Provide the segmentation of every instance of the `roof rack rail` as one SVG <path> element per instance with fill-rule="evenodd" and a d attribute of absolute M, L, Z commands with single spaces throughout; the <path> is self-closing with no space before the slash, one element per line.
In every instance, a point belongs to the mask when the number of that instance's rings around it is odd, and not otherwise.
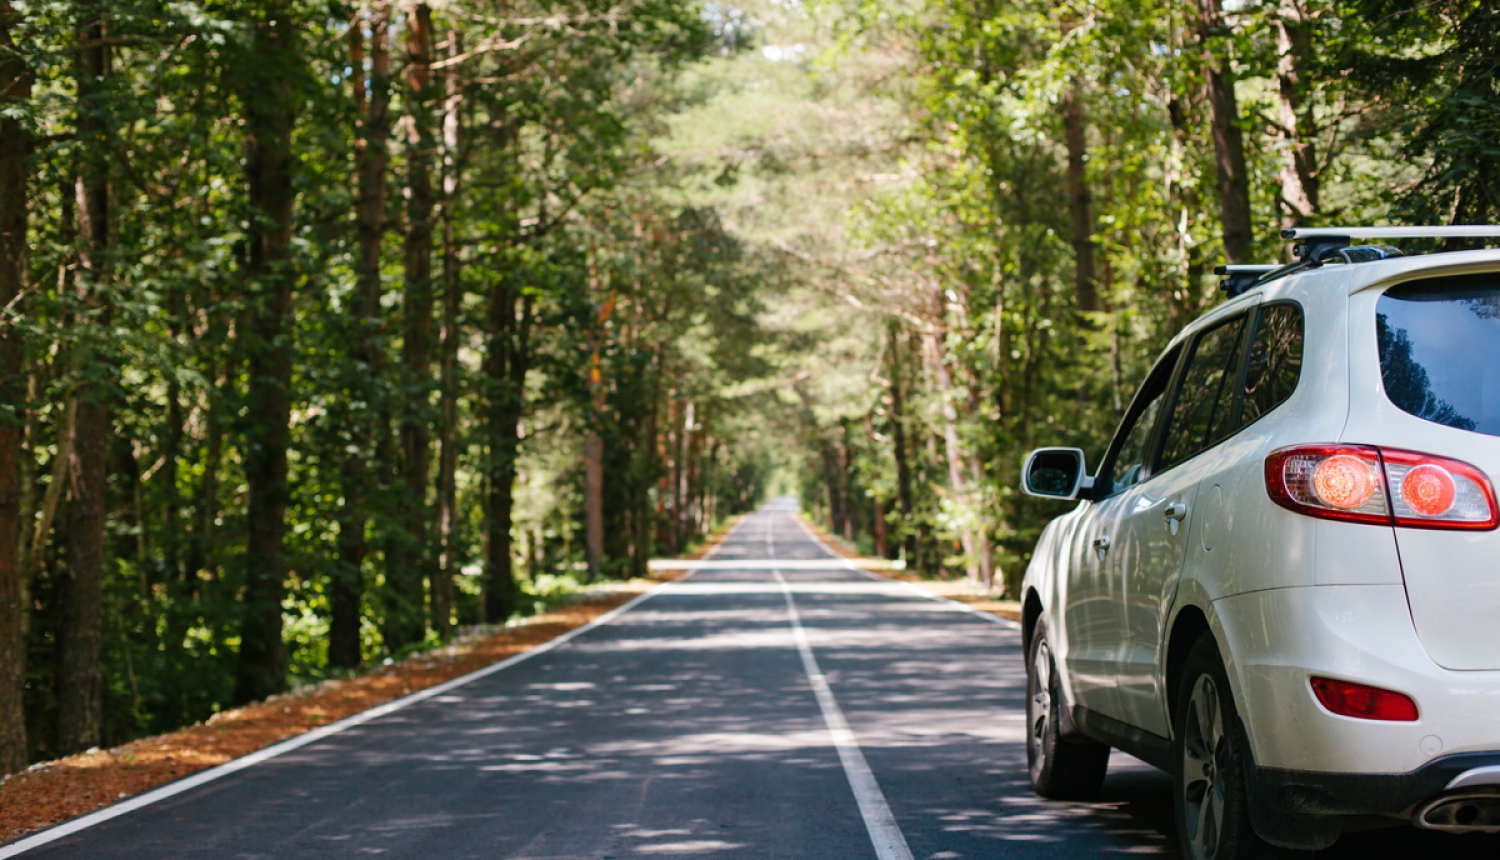
<path fill-rule="evenodd" d="M 1286 265 L 1221 265 L 1214 269 L 1215 274 L 1225 277 L 1220 286 L 1230 299 L 1255 287 L 1301 271 L 1320 267 L 1326 262 L 1363 263 L 1405 256 L 1399 248 L 1384 244 L 1354 245 L 1352 241 L 1356 237 L 1368 240 L 1407 238 L 1487 238 L 1500 239 L 1500 225 L 1454 225 L 1449 226 L 1328 227 L 1324 228 L 1287 228 L 1281 230 L 1281 238 L 1298 242 L 1292 249 L 1295 261 Z"/>
<path fill-rule="evenodd" d="M 1214 274 L 1225 277 L 1220 286 L 1230 299 L 1236 297 L 1251 289 L 1265 276 L 1283 267 L 1276 265 L 1261 265 L 1232 264 L 1216 266 L 1214 270 Z"/>
<path fill-rule="evenodd" d="M 1293 255 L 1301 261 L 1315 265 L 1335 255 L 1344 256 L 1347 263 L 1357 261 L 1339 252 L 1350 250 L 1355 237 L 1370 240 L 1410 238 L 1500 238 L 1500 226 L 1484 225 L 1456 225 L 1450 226 L 1330 227 L 1326 228 L 1290 228 L 1281 230 L 1282 239 L 1298 241 L 1293 250 Z M 1369 252 L 1355 254 L 1362 261 L 1400 255 L 1399 250 L 1378 245 L 1368 247 L 1380 250 L 1379 256 Z"/>

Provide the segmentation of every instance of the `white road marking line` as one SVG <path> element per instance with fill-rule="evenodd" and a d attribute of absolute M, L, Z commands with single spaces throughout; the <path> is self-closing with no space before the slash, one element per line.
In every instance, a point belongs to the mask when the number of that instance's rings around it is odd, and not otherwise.
<path fill-rule="evenodd" d="M 605 625 L 652 597 L 667 591 L 674 582 L 665 582 L 583 625 L 526 651 L 462 676 L 411 694 L 262 749 L 213 768 L 125 800 L 119 803 L 69 821 L 0 848 L 0 860 L 13 857 L 256 765 L 499 672 L 532 658 L 549 652 L 595 628 Z M 742 520 L 704 557 L 711 557 L 738 529 Z"/>
<path fill-rule="evenodd" d="M 964 612 L 986 621 L 1014 631 L 1021 631 L 1021 625 L 1016 622 L 973 607 L 956 600 L 932 593 L 911 582 L 890 577 L 882 576 L 860 568 L 847 558 L 843 560 L 848 569 L 854 570 L 873 580 L 896 583 L 919 596 L 930 601 L 948 604 L 951 610 Z M 838 555 L 829 548 L 798 518 L 794 518 L 795 522 L 821 547 L 832 555 Z"/>
<path fill-rule="evenodd" d="M 780 572 L 773 570 L 773 574 L 782 587 L 795 640 L 809 681 L 879 860 L 912 860 L 913 856 L 878 784 L 816 660 L 787 582 Z M 771 549 L 771 538 L 768 530 L 767 545 Z"/>

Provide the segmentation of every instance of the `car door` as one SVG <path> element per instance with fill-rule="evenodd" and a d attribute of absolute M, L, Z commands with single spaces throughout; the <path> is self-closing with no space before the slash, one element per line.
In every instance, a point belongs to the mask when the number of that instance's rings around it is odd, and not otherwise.
<path fill-rule="evenodd" d="M 1111 524 L 1115 567 L 1121 580 L 1118 615 L 1122 633 L 1117 684 L 1123 721 L 1163 737 L 1170 734 L 1159 667 L 1166 615 L 1174 597 L 1186 554 L 1200 480 L 1215 467 L 1214 447 L 1237 431 L 1241 385 L 1248 334 L 1245 314 L 1211 324 L 1192 339 L 1160 431 L 1160 437 L 1147 479 L 1121 493 L 1117 519 Z"/>
<path fill-rule="evenodd" d="M 1146 476 L 1146 456 L 1152 449 L 1161 410 L 1181 349 L 1174 348 L 1160 359 L 1138 391 L 1116 433 L 1095 480 L 1094 501 L 1074 534 L 1063 604 L 1064 659 L 1076 703 L 1092 711 L 1119 719 L 1124 711 L 1117 687 L 1124 632 L 1118 607 L 1122 604 L 1122 580 L 1114 564 L 1113 531 L 1120 516 L 1126 491 Z"/>

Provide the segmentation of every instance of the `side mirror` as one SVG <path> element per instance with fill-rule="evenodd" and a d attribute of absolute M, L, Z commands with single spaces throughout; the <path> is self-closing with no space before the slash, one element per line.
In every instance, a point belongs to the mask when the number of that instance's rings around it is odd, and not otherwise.
<path fill-rule="evenodd" d="M 1081 449 L 1056 447 L 1036 449 L 1029 454 L 1023 468 L 1023 491 L 1029 496 L 1067 500 L 1077 499 L 1081 491 L 1092 488 L 1093 479 L 1085 473 L 1085 454 Z"/>

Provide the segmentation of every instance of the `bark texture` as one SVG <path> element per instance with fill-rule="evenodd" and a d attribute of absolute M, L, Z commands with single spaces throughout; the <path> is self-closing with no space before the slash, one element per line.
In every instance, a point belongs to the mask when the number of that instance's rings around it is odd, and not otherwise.
<path fill-rule="evenodd" d="M 433 572 L 431 604 L 431 623 L 439 638 L 446 639 L 451 632 L 454 576 L 457 572 L 457 491 L 456 478 L 459 442 L 458 412 L 459 382 L 458 348 L 461 335 L 459 316 L 463 297 L 462 260 L 456 240 L 454 224 L 461 176 L 460 147 L 462 91 L 457 65 L 448 65 L 444 74 L 443 166 L 443 192 L 440 211 L 443 248 L 443 292 L 440 373 L 439 459 L 437 485 L 438 562 Z M 445 59 L 454 64 L 462 51 L 461 36 L 455 31 L 448 36 Z"/>
<path fill-rule="evenodd" d="M 406 228 L 404 244 L 404 272 L 402 371 L 403 389 L 400 393 L 399 523 L 387 552 L 387 601 L 384 633 L 388 649 L 397 650 L 425 637 L 424 581 L 426 577 L 427 492 L 431 441 L 429 398 L 432 387 L 433 322 L 434 302 L 432 275 L 434 197 L 431 174 L 434 149 L 431 116 L 432 23 L 429 6 L 417 3 L 409 12 L 406 25 L 408 123 L 407 127 Z"/>
<path fill-rule="evenodd" d="M 490 447 L 485 597 L 486 619 L 492 623 L 504 622 L 516 609 L 519 594 L 514 574 L 511 528 L 514 508 L 514 487 L 520 439 L 520 423 L 524 415 L 526 379 L 530 364 L 530 340 L 533 311 L 532 296 L 521 295 L 517 285 L 507 279 L 492 290 L 487 323 L 490 335 L 485 360 L 485 370 L 489 390 L 487 400 L 487 429 Z"/>
<path fill-rule="evenodd" d="M 899 508 L 902 543 L 907 564 L 918 570 L 923 569 L 918 554 L 918 533 L 914 519 L 913 491 L 906 426 L 904 375 L 904 365 L 900 322 L 892 318 L 888 325 L 888 345 L 890 360 L 891 436 L 897 479 L 897 500 Z"/>
<path fill-rule="evenodd" d="M 27 765 L 27 748 L 23 708 L 25 673 L 24 625 L 27 609 L 23 596 L 23 576 L 19 547 L 21 490 L 19 485 L 25 405 L 21 334 L 12 312 L 0 312 L 0 775 L 17 772 Z M 0 112 L 0 308 L 10 308 L 24 286 L 27 243 L 29 157 L 32 141 L 21 123 Z M 24 104 L 31 98 L 32 74 L 19 59 L 8 53 L 0 54 L 0 105 Z M 0 0 L 0 49 L 10 49 L 16 42 L 22 19 L 7 0 Z"/>
<path fill-rule="evenodd" d="M 57 677 L 58 747 L 65 754 L 87 749 L 100 744 L 102 724 L 102 678 L 100 670 L 106 492 L 110 432 L 109 369 L 99 349 L 109 326 L 111 219 L 109 169 L 105 146 L 82 149 L 75 188 L 78 217 L 79 296 L 78 335 L 70 364 L 74 378 L 72 440 L 67 465 L 67 565 L 61 588 L 61 621 L 58 631 L 59 672 Z M 109 138 L 107 78 L 110 64 L 104 4 L 92 3 L 81 8 L 77 68 L 79 136 L 89 141 Z"/>
<path fill-rule="evenodd" d="M 1285 149 L 1279 174 L 1282 202 L 1287 210 L 1289 226 L 1314 218 L 1320 209 L 1320 187 L 1317 163 L 1317 148 L 1312 138 L 1314 119 L 1306 113 L 1302 76 L 1298 66 L 1298 58 L 1310 56 L 1311 38 L 1302 12 L 1294 0 L 1282 0 L 1274 22 L 1278 50 L 1277 73 L 1279 104 L 1279 129 Z"/>
<path fill-rule="evenodd" d="M 876 555 L 887 559 L 890 555 L 888 541 L 887 526 L 883 500 L 877 497 L 872 497 L 872 516 L 873 536 Z M 874 428 L 872 415 L 867 414 L 864 419 L 867 440 L 872 450 L 878 450 L 878 439 Z"/>
<path fill-rule="evenodd" d="M 604 552 L 604 529 L 603 500 L 604 486 L 603 465 L 604 443 L 597 430 L 590 430 L 585 440 L 584 451 L 585 481 L 585 550 L 588 580 L 593 581 L 601 576 Z"/>
<path fill-rule="evenodd" d="M 1086 174 L 1087 148 L 1083 83 L 1075 77 L 1063 104 L 1064 134 L 1067 152 L 1067 183 L 1071 228 L 1071 243 L 1074 250 L 1075 270 L 1075 296 L 1078 309 L 1086 313 L 1096 312 L 1100 309 L 1095 260 L 1094 228 L 1091 193 Z"/>
<path fill-rule="evenodd" d="M 361 373 L 349 386 L 365 408 L 351 416 L 350 446 L 340 470 L 344 502 L 340 517 L 339 550 L 340 564 L 331 584 L 329 663 L 333 667 L 352 668 L 361 663 L 360 613 L 363 594 L 363 566 L 368 553 L 367 531 L 372 477 L 379 474 L 378 442 L 388 431 L 389 419 L 382 385 L 385 369 L 380 262 L 384 231 L 385 181 L 388 162 L 390 68 L 388 43 L 390 3 L 376 2 L 367 17 L 357 16 L 349 34 L 351 63 L 355 69 L 365 69 L 365 27 L 369 27 L 368 78 L 363 74 L 352 75 L 353 100 L 360 118 L 355 154 L 358 195 L 355 212 L 358 249 L 350 353 Z"/>
<path fill-rule="evenodd" d="M 683 405 L 683 418 L 673 455 L 676 462 L 676 483 L 674 487 L 674 537 L 675 549 L 680 551 L 691 538 L 691 474 L 693 455 L 693 439 L 698 427 L 696 420 L 696 403 L 688 398 Z"/>
<path fill-rule="evenodd" d="M 1249 178 L 1225 23 L 1220 0 L 1199 0 L 1198 33 L 1205 57 L 1207 86 L 1216 164 L 1223 242 L 1230 263 L 1249 263 L 1253 241 L 1249 193 Z"/>
<path fill-rule="evenodd" d="M 251 48 L 236 70 L 244 114 L 246 143 L 245 175 L 251 212 L 248 259 L 245 274 L 249 293 L 242 348 L 247 360 L 245 467 L 248 490 L 245 586 L 241 618 L 241 645 L 237 659 L 234 700 L 241 703 L 260 699 L 285 690 L 286 659 L 282 636 L 282 602 L 285 576 L 284 541 L 292 368 L 294 352 L 290 322 L 294 282 L 291 241 L 294 201 L 292 135 L 294 125 L 292 75 L 299 61 L 291 7 L 270 2 L 253 11 Z"/>
<path fill-rule="evenodd" d="M 588 372 L 588 385 L 590 393 L 591 419 L 595 424 L 589 428 L 584 447 L 585 473 L 585 551 L 589 581 L 593 581 L 602 575 L 605 553 L 604 496 L 605 488 L 604 465 L 604 442 L 598 426 L 606 420 L 607 403 L 601 358 L 603 328 L 614 311 L 617 296 L 611 291 L 604 298 L 597 314 L 597 325 L 592 336 L 592 347 Z M 596 267 L 590 266 L 590 290 L 597 298 L 601 289 Z"/>

